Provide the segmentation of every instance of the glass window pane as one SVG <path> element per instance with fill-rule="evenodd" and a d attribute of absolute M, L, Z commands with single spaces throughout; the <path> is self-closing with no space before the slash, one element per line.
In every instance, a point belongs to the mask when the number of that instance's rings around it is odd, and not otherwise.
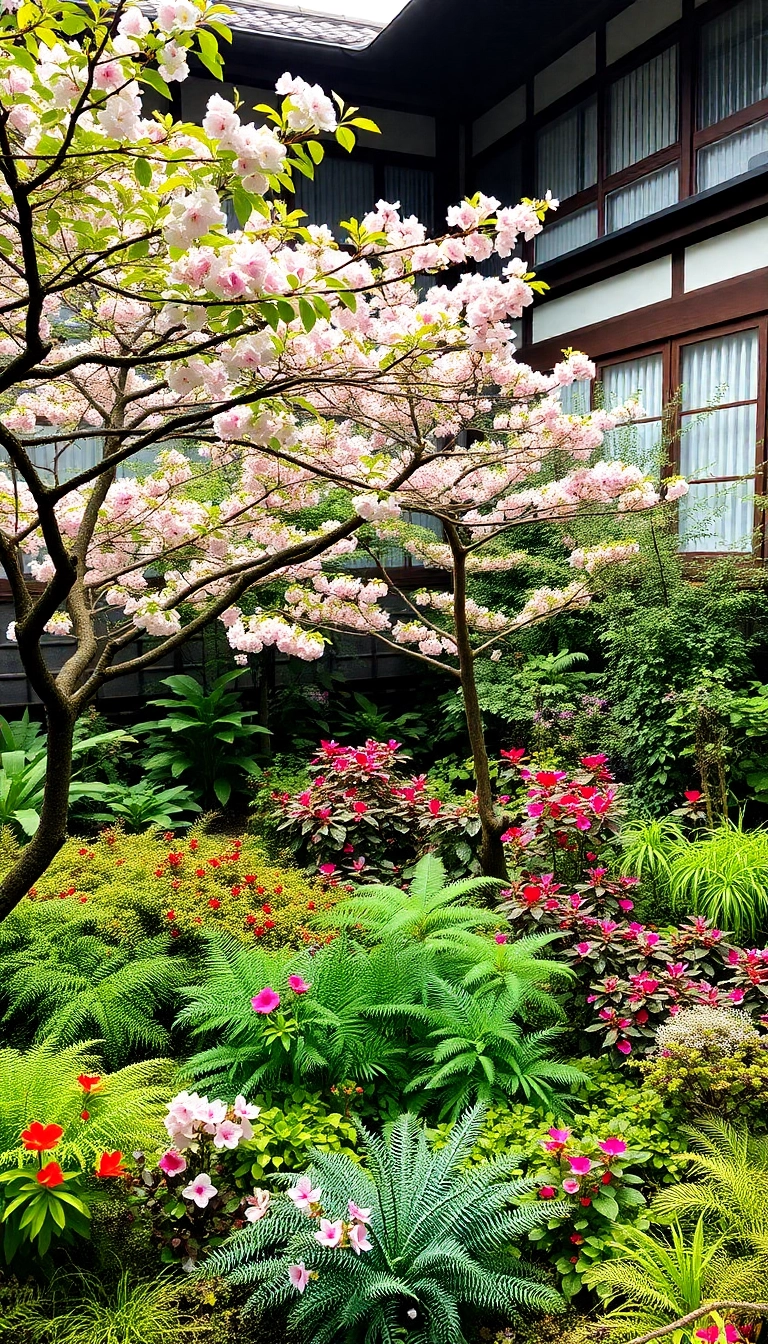
<path fill-rule="evenodd" d="M 579 381 L 560 388 L 560 401 L 563 413 L 571 415 L 584 415 L 590 410 L 590 397 L 591 383 L 587 381 Z"/>
<path fill-rule="evenodd" d="M 634 397 L 639 399 L 648 419 L 616 430 L 606 434 L 603 447 L 604 456 L 636 465 L 650 472 L 657 472 L 661 464 L 662 450 L 661 439 L 662 429 L 661 418 L 663 406 L 663 356 L 659 353 L 609 366 L 602 371 L 602 383 L 605 407 L 610 409 Z"/>
<path fill-rule="evenodd" d="M 606 231 L 611 232 L 626 227 L 643 218 L 667 208 L 679 200 L 679 167 L 674 164 L 639 179 L 608 195 L 606 201 Z"/>
<path fill-rule="evenodd" d="M 372 164 L 356 160 L 347 161 L 327 156 L 313 181 L 297 175 L 295 205 L 307 213 L 305 224 L 326 225 L 337 235 L 340 220 L 348 220 L 353 216 L 359 219 L 375 207 L 374 170 Z"/>
<path fill-rule="evenodd" d="M 697 187 L 700 192 L 748 171 L 751 167 L 760 165 L 750 162 L 756 157 L 768 151 L 768 119 L 741 130 L 701 148 L 697 155 Z"/>
<path fill-rule="evenodd" d="M 684 416 L 682 423 L 680 463 L 681 474 L 692 479 L 712 477 L 732 477 L 754 471 L 756 443 L 756 405 L 748 404 L 743 406 L 711 411 L 699 416 Z"/>
<path fill-rule="evenodd" d="M 598 231 L 598 212 L 596 206 L 589 206 L 566 217 L 553 224 L 547 224 L 544 230 L 536 239 L 536 262 L 541 263 L 564 254 L 596 239 Z"/>
<path fill-rule="evenodd" d="M 751 329 L 728 336 L 688 345 L 683 348 L 682 367 L 683 394 L 682 411 L 703 409 L 716 398 L 725 404 L 757 398 L 757 355 L 758 351 L 757 330 Z"/>
<path fill-rule="evenodd" d="M 745 0 L 704 26 L 701 35 L 700 85 L 698 127 L 705 128 L 768 96 L 768 0 Z"/>
<path fill-rule="evenodd" d="M 614 83 L 609 90 L 609 112 L 610 146 L 609 172 L 617 172 L 674 143 L 678 136 L 677 49 L 675 45 Z"/>
<path fill-rule="evenodd" d="M 538 192 L 543 197 L 548 189 L 557 197 L 563 200 L 595 184 L 597 180 L 597 101 L 593 98 L 565 114 L 539 132 L 536 143 Z"/>
<path fill-rule="evenodd" d="M 686 496 L 679 501 L 679 526 L 682 552 L 750 552 L 752 548 L 752 537 L 754 526 L 754 480 L 721 484 L 693 485 Z"/>
<path fill-rule="evenodd" d="M 429 169 L 391 165 L 386 165 L 384 171 L 384 192 L 386 200 L 391 203 L 399 200 L 403 217 L 415 215 L 427 228 L 431 232 L 434 227 L 434 173 Z"/>
<path fill-rule="evenodd" d="M 510 145 L 490 155 L 474 167 L 472 189 L 482 191 L 486 194 L 496 196 L 504 205 L 515 204 L 524 193 L 523 178 L 523 144 L 521 139 L 516 139 Z"/>
<path fill-rule="evenodd" d="M 602 378 L 606 407 L 610 409 L 625 402 L 632 397 L 638 397 L 648 418 L 660 417 L 663 409 L 663 358 L 660 353 L 608 366 L 603 371 Z"/>

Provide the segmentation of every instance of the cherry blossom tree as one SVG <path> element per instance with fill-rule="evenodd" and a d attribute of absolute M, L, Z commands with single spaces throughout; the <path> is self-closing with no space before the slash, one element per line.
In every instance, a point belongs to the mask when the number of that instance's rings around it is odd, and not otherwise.
<path fill-rule="evenodd" d="M 160 0 L 150 17 L 129 0 L 80 6 L 59 0 L 6 0 L 0 19 L 0 386 L 0 558 L 16 607 L 12 630 L 26 674 L 44 706 L 49 748 L 41 824 L 0 888 L 1 918 L 41 875 L 65 838 L 73 733 L 77 718 L 105 683 L 164 658 L 218 619 L 239 659 L 270 645 L 305 660 L 322 656 L 324 626 L 349 613 L 386 633 L 379 587 L 337 573 L 363 525 L 398 528 L 404 510 L 427 506 L 446 528 L 433 561 L 451 560 L 459 621 L 452 626 L 436 603 L 386 635 L 434 664 L 444 656 L 462 679 L 474 749 L 478 733 L 470 663 L 501 630 L 460 596 L 473 564 L 508 561 L 496 542 L 518 518 L 549 517 L 595 499 L 619 508 L 653 506 L 660 493 L 634 469 L 590 462 L 605 430 L 633 412 L 565 417 L 556 389 L 589 371 L 581 356 L 571 356 L 550 376 L 535 373 L 515 359 L 513 323 L 532 301 L 537 283 L 513 251 L 541 229 L 551 199 L 508 206 L 480 194 L 449 209 L 445 232 L 435 237 L 389 202 L 342 224 L 338 238 L 293 209 L 294 177 L 321 171 L 326 136 L 351 152 L 357 131 L 372 125 L 337 98 L 286 73 L 277 83 L 279 108 L 256 107 L 257 125 L 238 102 L 212 95 L 202 125 L 176 124 L 169 113 L 144 114 L 143 95 L 167 97 L 169 83 L 185 79 L 191 51 L 217 76 L 221 74 L 220 40 L 229 40 L 225 7 L 200 0 Z M 580 466 L 538 490 L 527 484 L 560 447 Z M 494 869 L 491 816 L 478 744 L 476 763 L 484 813 L 486 867 Z M 58 672 L 46 660 L 44 632 L 71 637 L 70 653 Z M 525 620 L 581 599 L 573 593 L 531 596 Z M 282 605 L 259 605 L 259 592 L 280 582 L 287 596 Z M 483 276 L 476 267 L 494 253 L 504 261 L 502 277 Z M 306 525 L 305 511 L 328 502 L 326 524 Z M 500 435 L 465 441 L 491 415 Z M 423 289 L 418 276 L 452 270 L 445 283 Z"/>
<path fill-rule="evenodd" d="M 151 18 L 132 3 L 73 5 L 64 0 L 5 0 L 0 23 L 0 446 L 0 558 L 16 608 L 10 633 L 45 713 L 49 748 L 41 824 L 0 889 L 0 916 L 8 912 L 50 862 L 65 836 L 73 729 L 78 716 L 105 683 L 162 659 L 218 618 L 241 656 L 269 645 L 305 659 L 321 656 L 324 639 L 284 611 L 254 609 L 259 590 L 279 577 L 295 585 L 322 575 L 322 564 L 353 549 L 360 524 L 399 516 L 401 487 L 419 470 L 434 470 L 502 388 L 522 406 L 541 389 L 535 377 L 515 363 L 511 324 L 532 300 L 535 283 L 512 253 L 519 238 L 538 233 L 551 200 L 510 207 L 480 195 L 451 209 L 444 234 L 432 239 L 419 221 L 384 203 L 335 235 L 306 221 L 291 203 L 294 175 L 314 176 L 330 135 L 347 151 L 371 124 L 318 87 L 286 74 L 278 81 L 279 109 L 257 107 L 257 125 L 236 101 L 211 96 L 202 126 L 175 123 L 169 113 L 144 114 L 143 94 L 167 97 L 169 82 L 184 80 L 191 51 L 217 76 L 222 71 L 217 41 L 229 39 L 225 7 L 200 0 L 160 0 Z M 464 268 L 458 286 L 420 294 L 416 278 L 453 267 Z M 72 649 L 58 672 L 46 662 L 44 632 L 70 636 Z M 303 527 L 301 512 L 333 495 L 341 521 Z M 503 278 L 483 278 L 472 267 L 494 253 L 507 261 Z"/>

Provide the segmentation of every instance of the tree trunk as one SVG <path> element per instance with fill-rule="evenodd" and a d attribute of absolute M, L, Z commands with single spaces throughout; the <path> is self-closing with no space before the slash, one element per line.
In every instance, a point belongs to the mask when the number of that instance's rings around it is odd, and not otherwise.
<path fill-rule="evenodd" d="M 466 617 L 466 557 L 454 528 L 446 525 L 446 533 L 453 555 L 453 614 L 463 700 L 474 769 L 481 831 L 480 863 L 484 875 L 508 880 L 505 852 L 500 838 L 504 824 L 495 806 L 475 676 L 474 659 Z"/>
<path fill-rule="evenodd" d="M 47 739 L 48 749 L 44 796 L 38 829 L 0 885 L 0 920 L 5 919 L 39 879 L 66 841 L 69 792 L 71 778 L 73 737 L 76 713 L 61 706 L 47 706 L 46 711 Z"/>

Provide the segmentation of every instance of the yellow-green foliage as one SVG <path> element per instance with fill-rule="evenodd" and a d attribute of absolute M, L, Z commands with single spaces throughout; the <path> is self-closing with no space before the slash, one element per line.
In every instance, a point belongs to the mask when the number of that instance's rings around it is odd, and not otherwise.
<path fill-rule="evenodd" d="M 331 935 L 313 930 L 314 915 L 331 909 L 337 894 L 295 869 L 275 867 L 255 837 L 238 838 L 209 834 L 200 826 L 181 839 L 153 830 L 137 835 L 126 835 L 117 828 L 105 831 L 95 840 L 70 839 L 30 893 L 34 901 L 60 900 L 83 905 L 104 928 L 128 939 L 163 929 L 178 937 L 208 928 L 223 928 L 249 942 L 254 940 L 267 947 L 297 946 L 327 939 Z M 13 859 L 13 846 L 4 835 L 0 850 L 0 875 Z"/>
<path fill-rule="evenodd" d="M 298 1089 L 281 1097 L 276 1105 L 270 1095 L 255 1097 L 261 1108 L 259 1116 L 252 1121 L 253 1139 L 240 1145 L 238 1155 L 242 1160 L 237 1170 L 238 1178 L 259 1182 L 277 1173 L 301 1170 L 309 1164 L 312 1150 L 341 1152 L 355 1159 L 358 1136 L 354 1121 L 340 1111 L 330 1110 L 318 1095 Z"/>

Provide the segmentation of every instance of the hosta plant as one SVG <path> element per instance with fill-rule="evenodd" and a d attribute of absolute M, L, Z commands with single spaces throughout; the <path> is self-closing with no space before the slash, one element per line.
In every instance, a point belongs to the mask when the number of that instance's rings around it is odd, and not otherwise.
<path fill-rule="evenodd" d="M 102 795 L 105 810 L 92 812 L 92 821 L 114 823 L 118 821 L 129 831 L 140 831 L 152 827 L 170 828 L 181 824 L 188 819 L 185 814 L 199 813 L 201 809 L 186 786 L 179 785 L 162 789 L 146 779 L 129 787 L 113 785 L 110 792 Z"/>
<path fill-rule="evenodd" d="M 262 1217 L 210 1257 L 205 1268 L 251 1290 L 246 1311 L 261 1316 L 287 1304 L 290 1333 L 307 1344 L 384 1344 L 401 1337 L 419 1344 L 465 1344 L 467 1311 L 505 1315 L 517 1307 L 557 1310 L 562 1300 L 552 1288 L 528 1275 L 525 1265 L 509 1248 L 548 1215 L 541 1205 L 512 1206 L 531 1184 L 511 1177 L 516 1154 L 469 1169 L 465 1165 L 482 1125 L 482 1111 L 474 1110 L 457 1123 L 448 1145 L 436 1152 L 430 1148 L 422 1128 L 412 1115 L 403 1115 L 384 1139 L 364 1131 L 365 1163 L 362 1167 L 341 1154 L 316 1154 L 307 1176 L 291 1184 L 285 1196 L 275 1197 Z"/>

